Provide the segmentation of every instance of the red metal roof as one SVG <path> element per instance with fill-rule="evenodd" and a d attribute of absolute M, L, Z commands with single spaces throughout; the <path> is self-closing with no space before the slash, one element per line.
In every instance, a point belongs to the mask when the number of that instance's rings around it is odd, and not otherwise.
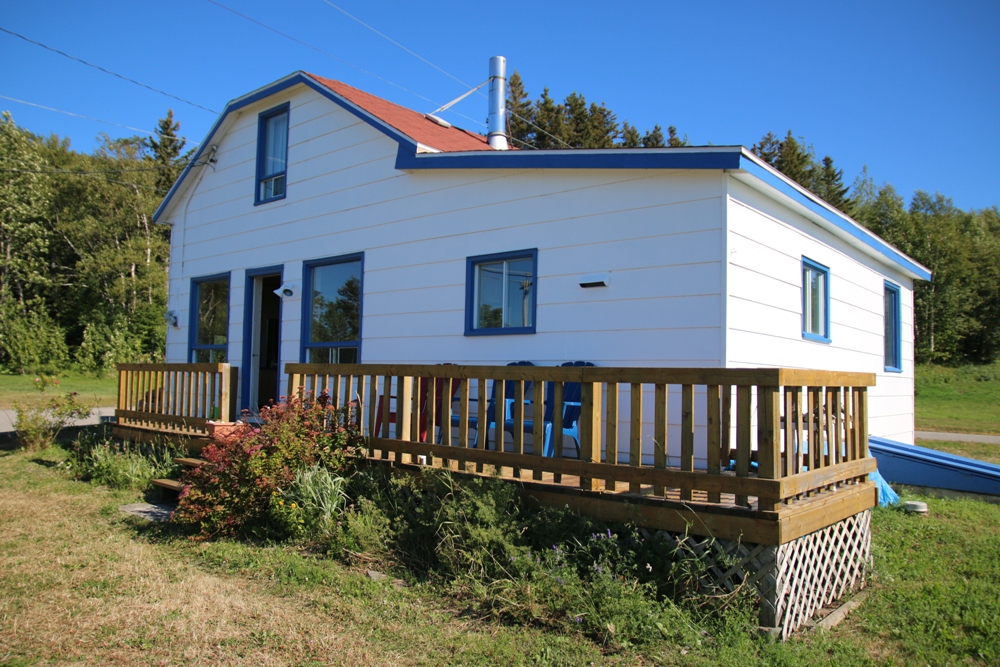
<path fill-rule="evenodd" d="M 357 89 L 338 81 L 310 74 L 313 79 L 368 113 L 389 125 L 415 141 L 443 152 L 482 151 L 493 150 L 489 145 L 485 136 L 455 127 L 446 128 L 426 118 L 419 113 Z"/>

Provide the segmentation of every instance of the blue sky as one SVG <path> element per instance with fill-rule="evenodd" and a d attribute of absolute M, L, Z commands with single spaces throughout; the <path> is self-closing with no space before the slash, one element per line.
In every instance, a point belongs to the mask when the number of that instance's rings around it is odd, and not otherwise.
<path fill-rule="evenodd" d="M 832 155 L 849 184 L 866 163 L 876 182 L 891 182 L 907 200 L 916 189 L 942 192 L 964 209 L 1000 205 L 1000 193 L 991 166 L 1000 150 L 1000 3 L 996 2 L 648 2 L 374 2 L 330 1 L 460 80 L 475 85 L 486 79 L 489 56 L 505 55 L 535 98 L 546 85 L 557 100 L 576 90 L 642 129 L 673 124 L 695 144 L 752 144 L 769 130 L 782 135 L 790 129 L 813 145 L 818 156 Z M 418 111 L 430 111 L 464 92 L 463 85 L 366 28 L 323 0 L 221 0 L 217 1 L 327 53 L 319 53 L 235 15 L 208 0 L 67 2 L 55 0 L 3 1 L 0 26 L 217 112 L 234 98 L 299 69 L 338 79 Z M 201 141 L 216 115 L 100 72 L 0 32 L 0 95 L 137 128 L 152 128 L 170 106 L 190 141 Z M 11 110 L 17 123 L 37 133 L 68 136 L 77 150 L 90 151 L 99 132 L 123 137 L 132 131 L 0 99 L 0 109 Z M 473 94 L 445 116 L 455 124 L 477 131 L 485 120 L 486 100 Z"/>

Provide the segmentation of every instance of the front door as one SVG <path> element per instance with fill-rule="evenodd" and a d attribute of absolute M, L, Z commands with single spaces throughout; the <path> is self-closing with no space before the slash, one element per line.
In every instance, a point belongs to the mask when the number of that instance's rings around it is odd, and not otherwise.
<path fill-rule="evenodd" d="M 258 412 L 260 407 L 279 400 L 279 387 L 281 299 L 275 292 L 282 284 L 282 274 L 252 275 L 248 280 L 251 307 L 250 320 L 252 328 L 250 342 L 250 357 L 244 361 L 249 374 L 244 386 L 248 391 L 247 407 L 254 413 Z"/>

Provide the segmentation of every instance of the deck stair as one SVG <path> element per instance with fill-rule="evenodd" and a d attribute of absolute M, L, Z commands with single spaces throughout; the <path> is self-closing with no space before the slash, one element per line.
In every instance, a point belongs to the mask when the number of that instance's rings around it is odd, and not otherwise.
<path fill-rule="evenodd" d="M 185 484 L 177 480 L 167 479 L 152 479 L 151 484 L 168 492 L 179 494 L 183 489 Z M 198 468 L 206 462 L 202 459 L 190 457 L 178 457 L 173 459 L 173 462 L 186 468 Z"/>

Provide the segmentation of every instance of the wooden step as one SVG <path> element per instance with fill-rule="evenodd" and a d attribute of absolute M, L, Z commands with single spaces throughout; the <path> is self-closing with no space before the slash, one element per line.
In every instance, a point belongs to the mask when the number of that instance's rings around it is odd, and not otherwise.
<path fill-rule="evenodd" d="M 197 468 L 201 466 L 206 463 L 203 459 L 188 457 L 178 457 L 173 459 L 173 462 L 179 465 L 190 468 Z"/>
<path fill-rule="evenodd" d="M 168 479 L 154 479 L 150 481 L 152 485 L 157 486 L 169 491 L 179 493 L 183 490 L 185 485 L 180 481 Z"/>

